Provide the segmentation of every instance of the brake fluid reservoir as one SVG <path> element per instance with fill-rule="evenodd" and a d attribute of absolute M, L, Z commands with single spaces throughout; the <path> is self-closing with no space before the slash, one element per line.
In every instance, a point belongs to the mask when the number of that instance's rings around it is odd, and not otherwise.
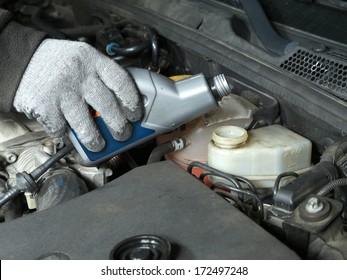
<path fill-rule="evenodd" d="M 283 172 L 292 172 L 303 173 L 311 166 L 311 152 L 312 146 L 311 142 L 307 139 L 279 125 L 272 125 L 248 131 L 242 128 L 233 126 L 224 126 L 216 128 L 212 133 L 212 139 L 209 144 L 208 149 L 208 165 L 224 172 L 245 177 L 252 181 L 257 188 L 269 188 L 273 187 L 276 177 Z M 215 183 L 217 179 L 212 177 L 210 180 Z"/>

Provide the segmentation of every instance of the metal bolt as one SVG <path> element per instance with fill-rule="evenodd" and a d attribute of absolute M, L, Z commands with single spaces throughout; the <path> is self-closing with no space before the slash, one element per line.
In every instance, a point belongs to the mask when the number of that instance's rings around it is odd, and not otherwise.
<path fill-rule="evenodd" d="M 7 153 L 5 156 L 6 160 L 8 163 L 12 163 L 16 162 L 17 158 L 17 155 L 13 153 Z"/>
<path fill-rule="evenodd" d="M 61 150 L 59 149 L 63 148 L 64 144 L 63 138 L 55 138 L 52 140 L 58 150 Z"/>
<path fill-rule="evenodd" d="M 318 197 L 311 197 L 307 202 L 306 207 L 306 211 L 309 213 L 315 214 L 321 212 L 324 207 L 323 203 L 320 201 Z"/>

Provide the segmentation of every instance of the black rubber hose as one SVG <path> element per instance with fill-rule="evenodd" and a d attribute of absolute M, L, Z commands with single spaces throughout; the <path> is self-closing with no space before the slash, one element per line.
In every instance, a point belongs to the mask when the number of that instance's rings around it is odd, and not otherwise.
<path fill-rule="evenodd" d="M 67 37 L 58 30 L 49 24 L 43 21 L 41 18 L 42 11 L 41 8 L 36 8 L 31 17 L 31 20 L 34 25 L 40 30 L 46 33 L 51 37 L 57 39 L 67 39 Z"/>
<path fill-rule="evenodd" d="M 11 200 L 21 193 L 21 190 L 16 186 L 15 186 L 12 188 L 3 195 L 0 199 L 0 207 L 1 207 L 9 201 Z"/>
<path fill-rule="evenodd" d="M 320 189 L 317 193 L 318 196 L 325 196 L 329 193 L 334 189 L 340 187 L 347 186 L 347 178 L 341 178 L 330 182 Z"/>
<path fill-rule="evenodd" d="M 159 67 L 159 62 L 158 64 L 159 58 L 159 51 L 158 38 L 156 32 L 152 29 L 148 27 L 145 28 L 149 31 L 148 32 L 150 37 L 151 43 L 152 57 L 152 61 L 151 70 L 153 71 L 157 71 Z"/>
<path fill-rule="evenodd" d="M 179 150 L 184 148 L 186 144 L 186 140 L 183 138 L 178 138 L 171 141 L 166 142 L 159 145 L 155 148 L 153 150 L 149 157 L 147 164 L 149 164 L 160 161 L 162 157 L 166 154 L 174 151 Z"/>
<path fill-rule="evenodd" d="M 59 31 L 63 34 L 70 38 L 89 37 L 95 36 L 95 35 L 102 27 L 102 25 L 92 25 L 88 26 L 83 26 L 71 28 L 60 29 Z"/>
<path fill-rule="evenodd" d="M 151 71 L 157 71 L 159 67 L 159 62 L 158 64 L 159 58 L 159 49 L 158 38 L 156 33 L 154 29 L 150 27 L 145 25 L 144 27 L 143 25 L 143 29 L 137 29 L 131 26 L 127 26 L 122 30 L 122 34 L 125 35 L 129 36 L 129 35 L 137 37 L 142 37 L 146 38 L 146 36 L 150 39 L 151 45 L 152 60 L 151 63 Z"/>
<path fill-rule="evenodd" d="M 266 15 L 261 5 L 258 0 L 242 0 L 241 3 L 243 8 L 246 13 L 253 28 L 255 32 L 263 44 L 265 48 L 275 55 L 282 56 L 291 52 L 298 44 L 297 42 L 290 41 L 281 37 L 274 29 L 271 24 Z"/>
<path fill-rule="evenodd" d="M 155 147 L 151 153 L 147 162 L 147 164 L 151 164 L 157 162 L 159 162 L 164 155 L 171 152 L 175 151 L 175 147 L 171 140 L 168 142 L 158 145 L 156 148 Z"/>
<path fill-rule="evenodd" d="M 151 42 L 150 40 L 146 40 L 136 45 L 128 47 L 117 47 L 116 45 L 112 45 L 112 51 L 121 56 L 133 56 L 138 54 L 149 48 L 151 44 Z"/>
<path fill-rule="evenodd" d="M 148 38 L 145 38 L 145 40 L 138 44 L 133 46 L 127 47 L 120 47 L 115 44 L 112 44 L 111 49 L 111 51 L 115 53 L 118 56 L 123 56 L 128 57 L 136 55 L 142 52 L 151 47 L 151 70 L 153 71 L 157 71 L 159 67 L 159 51 L 158 38 L 156 33 L 152 28 L 145 26 L 144 27 L 144 32 L 147 34 Z M 130 29 L 125 29 L 125 32 L 129 32 L 131 34 L 136 33 L 136 30 Z"/>

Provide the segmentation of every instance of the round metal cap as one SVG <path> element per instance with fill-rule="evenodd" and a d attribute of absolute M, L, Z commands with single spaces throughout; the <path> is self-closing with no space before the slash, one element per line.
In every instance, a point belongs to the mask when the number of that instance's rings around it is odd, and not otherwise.
<path fill-rule="evenodd" d="M 168 259 L 171 252 L 171 247 L 170 243 L 166 240 L 160 237 L 152 235 L 138 235 L 124 240 L 115 246 L 111 252 L 110 259 L 117 260 L 161 260 Z"/>

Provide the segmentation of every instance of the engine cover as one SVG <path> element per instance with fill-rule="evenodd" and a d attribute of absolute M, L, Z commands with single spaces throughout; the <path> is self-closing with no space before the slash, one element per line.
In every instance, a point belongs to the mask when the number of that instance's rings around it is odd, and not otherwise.
<path fill-rule="evenodd" d="M 50 209 L 40 212 L 0 225 L 0 259 L 28 259 L 51 258 L 86 259 L 109 259 L 111 252 L 115 245 L 132 236 L 146 234 L 159 236 L 170 242 L 172 246 L 171 259 L 298 259 L 297 255 L 246 216 L 193 177 L 169 161 L 165 161 L 137 168 L 100 188 L 70 201 L 65 202 Z"/>

